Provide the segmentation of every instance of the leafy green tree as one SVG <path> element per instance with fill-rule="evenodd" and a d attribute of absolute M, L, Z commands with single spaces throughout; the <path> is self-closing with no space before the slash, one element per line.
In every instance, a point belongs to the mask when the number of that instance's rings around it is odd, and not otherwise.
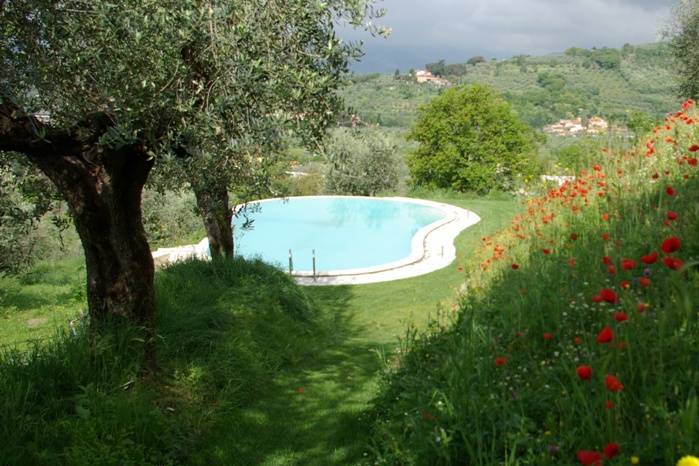
<path fill-rule="evenodd" d="M 593 49 L 590 55 L 590 59 L 596 64 L 600 67 L 604 69 L 618 69 L 621 64 L 621 54 L 618 50 L 604 47 L 606 48 L 595 50 Z"/>
<path fill-rule="evenodd" d="M 327 148 L 327 153 L 330 163 L 330 167 L 326 180 L 326 187 L 329 192 L 343 194 L 373 196 L 382 191 L 393 190 L 398 186 L 401 161 L 397 153 L 397 145 L 385 134 L 377 130 L 368 129 L 364 130 L 342 128 L 335 132 Z"/>
<path fill-rule="evenodd" d="M 681 0 L 675 7 L 673 11 L 673 20 L 666 34 L 670 41 L 670 46 L 679 69 L 677 74 L 679 78 L 679 93 L 681 97 L 699 99 L 699 49 L 697 45 L 699 41 L 699 0 Z"/>
<path fill-rule="evenodd" d="M 483 193 L 495 189 L 508 190 L 513 188 L 517 177 L 532 173 L 534 165 L 530 156 L 535 152 L 535 139 L 533 131 L 514 113 L 510 105 L 489 87 L 478 85 L 450 89 L 428 103 L 419 110 L 418 120 L 408 137 L 420 145 L 411 155 L 408 163 L 413 180 L 416 184 L 440 188 L 450 188 L 460 191 L 475 191 Z"/>
<path fill-rule="evenodd" d="M 51 189 L 49 180 L 25 160 L 7 153 L 0 153 L 0 273 L 7 272 L 15 272 L 32 262 L 34 245 L 36 239 L 33 234 L 42 216 L 49 212 L 56 200 L 55 191 Z"/>
<path fill-rule="evenodd" d="M 480 63 L 485 63 L 486 61 L 485 57 L 481 56 L 473 56 L 475 57 L 471 57 L 467 62 L 467 64 L 474 66 Z"/>
<path fill-rule="evenodd" d="M 438 62 L 426 64 L 426 69 L 436 76 L 444 76 L 446 73 L 446 63 L 444 59 L 440 59 Z"/>
<path fill-rule="evenodd" d="M 446 67 L 446 75 L 453 76 L 465 76 L 468 72 L 468 66 L 465 64 L 447 64 Z"/>
<path fill-rule="evenodd" d="M 154 320 L 153 263 L 141 219 L 141 194 L 155 161 L 194 158 L 207 154 L 233 161 L 247 152 L 246 136 L 258 137 L 273 127 L 274 119 L 315 132 L 332 119 L 332 92 L 349 57 L 357 53 L 354 45 L 341 43 L 333 31 L 338 17 L 359 25 L 370 7 L 364 0 L 337 0 L 332 2 L 280 1 L 127 0 L 117 3 L 105 0 L 61 2 L 39 0 L 32 2 L 0 1 L 0 151 L 22 153 L 51 180 L 68 204 L 86 256 L 88 305 L 93 323 L 113 315 L 141 325 L 152 337 Z M 298 105 L 276 106 L 282 100 L 295 104 L 305 102 L 304 111 L 290 111 Z M 154 365 L 153 344 L 149 345 L 147 360 Z"/>
<path fill-rule="evenodd" d="M 557 73 L 543 72 L 538 75 L 537 81 L 540 86 L 544 88 L 553 93 L 558 93 L 562 92 L 566 85 L 565 77 Z"/>

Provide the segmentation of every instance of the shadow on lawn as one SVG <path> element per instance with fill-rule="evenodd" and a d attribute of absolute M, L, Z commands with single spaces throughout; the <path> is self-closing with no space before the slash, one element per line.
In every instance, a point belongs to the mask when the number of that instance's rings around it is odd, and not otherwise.
<path fill-rule="evenodd" d="M 197 463 L 243 465 L 261 464 L 276 465 L 316 465 L 350 464 L 359 460 L 366 444 L 364 436 L 368 426 L 363 423 L 361 416 L 372 393 L 377 374 L 381 367 L 375 344 L 368 343 L 361 338 L 365 330 L 355 323 L 348 304 L 352 297 L 352 287 L 329 287 L 314 295 L 316 305 L 320 310 L 320 321 L 326 336 L 319 339 L 313 353 L 299 361 L 282 369 L 270 384 L 259 388 L 259 398 L 252 404 L 239 410 L 233 418 L 219 419 L 200 456 L 196 457 Z"/>

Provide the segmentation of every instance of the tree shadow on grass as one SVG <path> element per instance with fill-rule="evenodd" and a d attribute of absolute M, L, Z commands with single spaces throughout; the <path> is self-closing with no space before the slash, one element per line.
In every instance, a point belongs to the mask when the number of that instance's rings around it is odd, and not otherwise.
<path fill-rule="evenodd" d="M 367 426 L 362 419 L 362 414 L 374 392 L 376 377 L 381 367 L 376 345 L 362 340 L 364 329 L 354 322 L 349 303 L 352 298 L 352 287 L 329 287 L 321 293 L 315 293 L 315 304 L 319 310 L 318 320 L 319 334 L 314 336 L 313 351 L 300 360 L 282 368 L 267 385 L 259 387 L 257 399 L 229 416 L 217 418 L 214 428 L 194 458 L 196 464 L 252 465 L 256 464 L 279 465 L 317 465 L 350 464 L 358 461 L 362 456 Z"/>
<path fill-rule="evenodd" d="M 190 263 L 159 272 L 158 284 L 160 330 L 163 336 L 161 359 L 167 365 L 177 391 L 198 401 L 192 405 L 201 410 L 203 435 L 195 435 L 187 462 L 191 464 L 252 465 L 313 465 L 352 464 L 362 457 L 366 429 L 361 416 L 373 394 L 381 364 L 377 345 L 362 338 L 366 331 L 356 320 L 350 305 L 353 295 L 351 286 L 329 287 L 313 294 L 313 299 L 281 273 L 260 263 L 235 260 L 234 266 Z"/>

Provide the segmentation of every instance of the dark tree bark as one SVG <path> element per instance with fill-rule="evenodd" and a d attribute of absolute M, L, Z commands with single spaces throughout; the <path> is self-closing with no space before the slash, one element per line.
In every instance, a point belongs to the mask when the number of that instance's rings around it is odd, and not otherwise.
<path fill-rule="evenodd" d="M 147 334 L 146 361 L 151 368 L 156 368 L 154 344 L 154 265 L 142 223 L 141 210 L 141 193 L 153 163 L 147 155 L 144 145 L 136 144 L 113 150 L 100 145 L 97 140 L 113 124 L 106 114 L 94 114 L 71 129 L 58 129 L 41 123 L 35 117 L 23 115 L 8 100 L 0 101 L 0 151 L 11 151 L 24 154 L 53 182 L 68 204 L 85 253 L 87 280 L 87 298 L 91 322 L 96 325 L 108 319 L 124 320 L 142 327 Z"/>
<path fill-rule="evenodd" d="M 203 220 L 209 243 L 210 250 L 212 258 L 232 258 L 234 255 L 234 244 L 232 226 L 232 212 L 229 206 L 229 198 L 226 183 L 211 182 L 211 184 L 203 185 L 198 182 L 192 182 L 192 187 L 195 194 L 198 209 Z"/>

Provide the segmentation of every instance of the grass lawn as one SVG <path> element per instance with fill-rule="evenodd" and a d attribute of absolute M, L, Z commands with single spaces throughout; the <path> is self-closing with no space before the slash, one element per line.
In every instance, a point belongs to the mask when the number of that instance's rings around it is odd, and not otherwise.
<path fill-rule="evenodd" d="M 483 218 L 481 222 L 463 232 L 457 239 L 457 261 L 446 268 L 421 277 L 371 285 L 304 288 L 320 310 L 320 319 L 331 334 L 329 338 L 309 338 L 309 344 L 296 350 L 290 336 L 275 336 L 274 325 L 254 323 L 257 317 L 244 317 L 238 309 L 243 300 L 247 309 L 263 311 L 266 304 L 256 297 L 256 284 L 245 288 L 244 295 L 228 296 L 225 290 L 180 290 L 191 303 L 160 303 L 160 312 L 180 312 L 163 325 L 181 325 L 184 330 L 181 346 L 194 330 L 181 320 L 196 319 L 187 312 L 197 307 L 206 312 L 234 312 L 239 322 L 233 326 L 242 334 L 231 336 L 228 344 L 248 353 L 219 353 L 238 360 L 257 357 L 254 347 L 278 341 L 279 354 L 289 355 L 270 383 L 262 375 L 259 382 L 235 381 L 253 402 L 244 404 L 231 415 L 215 414 L 214 427 L 194 444 L 191 459 L 193 464 L 329 465 L 354 463 L 361 460 L 367 440 L 364 436 L 369 426 L 361 415 L 377 391 L 378 378 L 385 359 L 396 350 L 401 338 L 411 325 L 422 329 L 439 308 L 450 308 L 465 277 L 457 268 L 467 265 L 482 236 L 490 235 L 507 224 L 520 207 L 516 201 L 432 195 L 432 199 L 473 210 Z M 50 337 L 57 326 L 65 326 L 84 306 L 84 266 L 78 261 L 68 261 L 54 266 L 39 266 L 29 274 L 14 278 L 0 278 L 0 346 L 26 345 L 28 341 Z M 173 384 L 191 384 L 195 358 L 178 351 L 176 347 L 164 348 L 161 358 L 172 357 L 172 361 L 160 361 L 165 366 L 173 366 Z M 185 283 L 173 286 L 203 287 L 203 279 Z M 178 332 L 163 328 L 173 342 Z M 277 367 L 277 361 L 266 366 Z"/>
<path fill-rule="evenodd" d="M 464 274 L 457 269 L 469 261 L 469 252 L 475 249 L 483 236 L 489 235 L 509 223 L 520 204 L 511 200 L 468 199 L 444 196 L 432 199 L 472 210 L 481 216 L 481 222 L 463 232 L 457 239 L 457 260 L 448 267 L 424 276 L 391 282 L 356 286 L 310 287 L 306 290 L 321 306 L 327 316 L 337 320 L 335 342 L 313 357 L 289 368 L 276 379 L 275 386 L 250 409 L 241 424 L 239 419 L 233 420 L 240 430 L 233 435 L 229 432 L 221 432 L 219 438 L 211 439 L 213 445 L 221 445 L 235 439 L 238 447 L 227 452 L 249 460 L 247 464 L 286 465 L 292 464 L 317 465 L 347 464 L 361 459 L 369 425 L 360 416 L 375 393 L 383 358 L 397 349 L 399 341 L 411 324 L 423 329 L 440 306 L 455 302 L 457 292 L 464 280 Z M 223 455 L 224 462 L 235 461 L 235 457 Z"/>

